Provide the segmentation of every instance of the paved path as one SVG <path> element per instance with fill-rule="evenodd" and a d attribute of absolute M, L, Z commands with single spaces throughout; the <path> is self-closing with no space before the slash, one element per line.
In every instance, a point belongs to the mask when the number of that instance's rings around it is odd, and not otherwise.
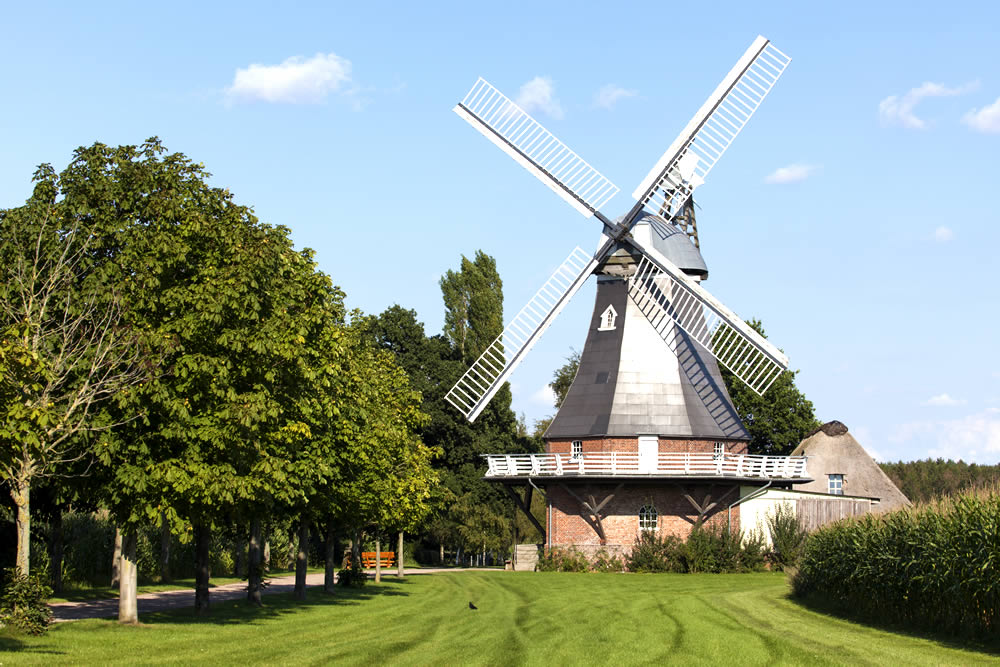
<path fill-rule="evenodd" d="M 97 618 L 118 617 L 118 598 L 100 600 L 54 603 L 48 605 L 53 611 L 55 622 L 61 622 Z M 143 594 L 137 596 L 138 614 L 144 614 L 184 607 L 194 607 L 194 588 Z M 245 599 L 247 585 L 244 581 L 210 588 L 210 602 Z M 262 590 L 263 595 L 294 592 L 295 575 L 270 578 L 268 587 Z M 408 568 L 403 571 L 407 575 L 430 574 L 439 572 L 480 570 L 499 571 L 495 568 Z M 324 582 L 324 573 L 307 574 L 306 586 L 322 586 Z M 397 568 L 387 568 L 382 571 L 384 576 L 396 576 Z M 374 576 L 374 570 L 368 570 L 369 576 Z"/>

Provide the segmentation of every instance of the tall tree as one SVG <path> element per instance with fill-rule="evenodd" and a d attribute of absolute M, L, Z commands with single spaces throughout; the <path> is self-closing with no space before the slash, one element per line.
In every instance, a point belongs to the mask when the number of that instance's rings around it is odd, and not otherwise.
<path fill-rule="evenodd" d="M 756 454 L 788 455 L 808 433 L 819 427 L 821 423 L 814 415 L 812 403 L 795 386 L 795 370 L 781 373 L 764 395 L 758 395 L 720 363 L 720 370 L 733 403 L 744 425 L 751 437 L 749 452 Z M 760 320 L 752 319 L 746 323 L 766 338 L 764 329 Z"/>
<path fill-rule="evenodd" d="M 554 394 L 555 400 L 554 402 L 557 409 L 561 406 L 578 371 L 580 360 L 580 352 L 571 348 L 570 353 L 566 358 L 566 363 L 564 364 L 553 373 L 553 378 L 549 385 Z"/>
<path fill-rule="evenodd" d="M 16 566 L 23 575 L 28 573 L 30 542 L 30 494 L 33 481 L 49 476 L 87 456 L 86 436 L 127 421 L 129 414 L 116 421 L 106 409 L 110 399 L 147 379 L 151 367 L 138 333 L 124 322 L 119 292 L 101 278 L 107 259 L 93 241 L 96 231 L 88 211 L 59 196 L 65 182 L 46 164 L 36 170 L 34 193 L 23 207 L 0 211 L 0 346 L 10 371 L 4 373 L 0 424 L 0 473 L 15 503 L 18 540 Z"/>

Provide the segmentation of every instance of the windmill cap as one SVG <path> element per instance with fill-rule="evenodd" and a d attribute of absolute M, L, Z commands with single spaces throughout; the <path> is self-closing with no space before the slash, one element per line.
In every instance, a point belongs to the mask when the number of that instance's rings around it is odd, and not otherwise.
<path fill-rule="evenodd" d="M 674 264 L 686 273 L 702 280 L 708 278 L 708 269 L 700 252 L 688 235 L 675 225 L 666 221 L 660 216 L 644 212 L 639 218 L 632 229 L 632 235 L 642 243 L 651 245 L 655 248 Z M 618 219 L 619 223 L 624 216 Z"/>

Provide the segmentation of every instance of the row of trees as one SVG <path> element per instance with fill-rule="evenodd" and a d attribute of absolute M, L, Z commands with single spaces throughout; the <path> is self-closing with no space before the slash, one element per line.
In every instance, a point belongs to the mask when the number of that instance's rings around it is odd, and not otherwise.
<path fill-rule="evenodd" d="M 100 144 L 76 150 L 72 163 L 59 174 L 45 164 L 36 171 L 34 193 L 23 207 L 0 211 L 0 411 L 0 470 L 16 510 L 18 571 L 29 572 L 31 492 L 43 479 L 58 504 L 107 508 L 124 533 L 121 618 L 135 621 L 135 528 L 157 522 L 196 542 L 198 608 L 208 608 L 208 544 L 214 528 L 235 523 L 249 525 L 250 597 L 260 602 L 260 521 L 276 515 L 295 516 L 307 538 L 309 525 L 355 532 L 368 525 L 406 529 L 422 519 L 438 479 L 430 463 L 436 452 L 418 437 L 430 422 L 394 355 L 373 342 L 371 319 L 345 312 L 342 293 L 316 266 L 311 250 L 295 251 L 286 228 L 265 225 L 225 190 L 208 186 L 205 168 L 151 139 L 140 146 L 110 147 Z"/>
<path fill-rule="evenodd" d="M 923 460 L 880 464 L 883 470 L 903 493 L 913 502 L 927 502 L 937 498 L 957 495 L 977 489 L 1000 486 L 1000 465 L 983 465 L 961 461 L 929 459 Z"/>

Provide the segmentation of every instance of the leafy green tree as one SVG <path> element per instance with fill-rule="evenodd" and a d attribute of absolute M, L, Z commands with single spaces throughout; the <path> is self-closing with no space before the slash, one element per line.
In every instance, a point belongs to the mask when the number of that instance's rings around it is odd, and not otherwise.
<path fill-rule="evenodd" d="M 126 324 L 117 287 L 104 281 L 101 271 L 110 263 L 94 239 L 96 230 L 88 210 L 77 208 L 74 202 L 58 198 L 66 180 L 46 164 L 36 170 L 34 193 L 23 207 L 0 211 L 0 347 L 5 367 L 0 395 L 3 422 L 0 426 L 0 473 L 15 503 L 18 538 L 17 567 L 23 576 L 28 574 L 30 545 L 30 492 L 34 481 L 59 474 L 60 469 L 88 457 L 87 442 L 95 432 L 104 432 L 131 417 L 124 414 L 116 421 L 107 410 L 110 399 L 147 379 L 153 364 L 140 334 Z"/>
<path fill-rule="evenodd" d="M 764 395 L 758 395 L 720 363 L 720 370 L 733 403 L 744 425 L 751 437 L 749 451 L 755 454 L 788 455 L 806 435 L 821 425 L 814 414 L 812 404 L 797 388 L 794 381 L 795 371 L 782 372 Z M 754 319 L 746 322 L 766 339 L 761 321 Z"/>
<path fill-rule="evenodd" d="M 580 360 L 580 352 L 576 351 L 571 348 L 570 354 L 566 358 L 566 363 L 555 371 L 552 380 L 549 385 L 553 392 L 555 397 L 555 406 L 557 409 L 561 406 L 578 371 Z"/>

